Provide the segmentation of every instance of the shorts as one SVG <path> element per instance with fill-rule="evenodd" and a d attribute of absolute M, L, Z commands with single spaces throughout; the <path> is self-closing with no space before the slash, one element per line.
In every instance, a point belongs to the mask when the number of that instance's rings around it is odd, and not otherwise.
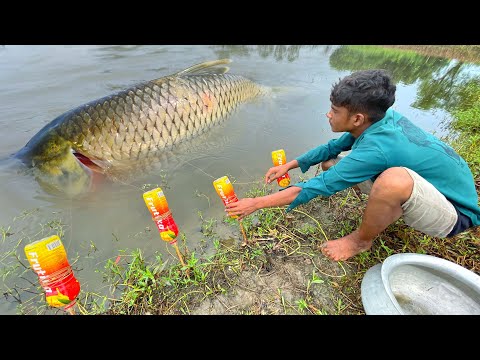
<path fill-rule="evenodd" d="M 469 218 L 458 212 L 451 202 L 430 183 L 414 171 L 408 168 L 403 167 L 413 179 L 413 186 L 412 193 L 407 201 L 401 205 L 403 210 L 403 219 L 405 223 L 413 228 L 431 236 L 440 238 L 453 236 L 469 227 L 469 223 L 464 226 L 458 226 L 457 222 L 469 220 Z M 373 184 L 372 180 L 367 180 L 357 185 L 363 193 L 369 194 Z M 336 159 L 332 159 L 336 164 L 343 156 L 339 155 Z"/>
<path fill-rule="evenodd" d="M 455 226 L 459 217 L 457 211 L 451 202 L 450 202 L 430 183 L 412 170 L 404 167 L 413 179 L 413 189 L 409 199 L 402 205 L 403 212 L 403 218 L 406 224 L 428 235 L 436 237 L 447 237 Z"/>

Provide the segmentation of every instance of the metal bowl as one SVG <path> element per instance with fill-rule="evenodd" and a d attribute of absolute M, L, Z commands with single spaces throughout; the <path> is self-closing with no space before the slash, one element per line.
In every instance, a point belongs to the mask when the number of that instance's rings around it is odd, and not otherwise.
<path fill-rule="evenodd" d="M 455 263 L 429 255 L 406 253 L 389 256 L 382 264 L 375 265 L 366 272 L 361 285 L 361 296 L 364 309 L 367 315 L 396 315 L 475 314 L 480 315 L 480 276 Z"/>

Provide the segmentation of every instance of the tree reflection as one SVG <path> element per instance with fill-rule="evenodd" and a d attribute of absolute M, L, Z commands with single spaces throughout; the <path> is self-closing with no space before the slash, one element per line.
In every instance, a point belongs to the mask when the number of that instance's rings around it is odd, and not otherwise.
<path fill-rule="evenodd" d="M 415 101 L 411 106 L 424 110 L 440 108 L 450 111 L 457 109 L 462 106 L 466 106 L 468 102 L 463 99 L 465 93 L 464 89 L 470 82 L 475 81 L 475 76 L 479 71 L 479 66 L 438 57 L 420 55 L 411 50 L 404 50 L 385 48 L 378 46 L 342 46 L 334 50 L 330 57 L 330 66 L 337 70 L 346 70 L 353 71 L 378 68 L 387 69 L 392 75 L 395 82 L 399 82 L 409 85 L 418 82 L 418 90 Z"/>
<path fill-rule="evenodd" d="M 391 73 L 396 82 L 401 82 L 405 84 L 412 84 L 418 80 L 427 80 L 432 78 L 432 73 L 441 69 L 448 65 L 449 60 L 441 58 L 423 56 L 409 50 L 401 50 L 384 48 L 377 46 L 341 46 L 334 51 L 330 57 L 330 65 L 337 70 L 348 70 L 353 71 L 380 68 L 387 70 Z"/>
<path fill-rule="evenodd" d="M 475 81 L 476 76 L 479 72 L 480 66 L 472 64 L 430 55 L 424 55 L 409 49 L 392 48 L 373 45 L 344 45 L 340 46 L 328 45 L 211 45 L 212 49 L 219 58 L 225 58 L 234 56 L 245 57 L 257 55 L 263 58 L 273 58 L 276 62 L 285 61 L 292 62 L 300 58 L 302 50 L 310 50 L 323 51 L 323 55 L 329 55 L 329 62 L 332 69 L 343 71 L 353 71 L 378 68 L 386 69 L 391 73 L 395 82 L 410 85 L 417 83 L 418 89 L 415 101 L 411 106 L 419 109 L 426 110 L 440 108 L 450 112 L 466 104 L 463 97 L 465 93 L 464 89 L 471 81 Z"/>
<path fill-rule="evenodd" d="M 292 62 L 299 58 L 301 49 L 314 49 L 323 48 L 325 54 L 330 53 L 334 47 L 330 45 L 214 45 L 212 48 L 219 58 L 229 57 L 233 55 L 238 56 L 251 56 L 252 53 L 257 54 L 263 58 L 273 57 L 277 61 L 282 61 L 287 60 L 288 62 Z"/>
<path fill-rule="evenodd" d="M 459 100 L 460 89 L 465 86 L 465 81 L 462 81 L 461 71 L 465 64 L 461 63 L 454 63 L 453 66 L 448 67 L 434 76 L 433 73 L 430 81 L 422 81 L 418 87 L 417 100 L 411 105 L 417 108 L 424 110 L 435 108 L 441 108 L 451 110 Z"/>

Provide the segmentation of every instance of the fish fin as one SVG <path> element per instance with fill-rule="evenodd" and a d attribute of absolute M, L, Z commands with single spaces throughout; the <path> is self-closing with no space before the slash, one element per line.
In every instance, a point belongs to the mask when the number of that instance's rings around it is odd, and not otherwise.
<path fill-rule="evenodd" d="M 225 66 L 218 66 L 223 65 L 230 63 L 231 59 L 226 58 L 212 61 L 209 61 L 194 65 L 188 68 L 173 74 L 173 76 L 195 75 L 206 74 L 223 74 L 229 71 L 229 67 Z"/>

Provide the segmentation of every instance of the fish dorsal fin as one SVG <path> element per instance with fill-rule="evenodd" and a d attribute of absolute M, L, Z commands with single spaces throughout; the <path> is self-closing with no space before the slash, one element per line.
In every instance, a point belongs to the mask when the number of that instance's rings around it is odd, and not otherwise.
<path fill-rule="evenodd" d="M 222 65 L 227 64 L 231 62 L 231 60 L 226 58 L 227 59 L 222 59 L 211 61 L 209 61 L 194 65 L 188 68 L 173 74 L 173 76 L 195 75 L 206 74 L 223 74 L 229 71 L 229 67 L 225 66 L 219 66 Z"/>

